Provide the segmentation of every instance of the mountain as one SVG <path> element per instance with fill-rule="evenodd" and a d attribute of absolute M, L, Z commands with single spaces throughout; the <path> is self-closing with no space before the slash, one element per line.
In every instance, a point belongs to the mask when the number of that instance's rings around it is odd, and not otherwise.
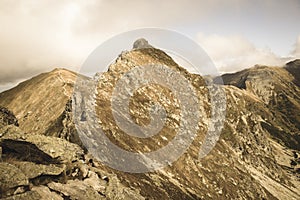
<path fill-rule="evenodd" d="M 288 72 L 294 76 L 294 78 L 293 82 L 298 86 L 300 86 L 299 79 L 300 81 L 300 59 L 296 59 L 296 60 L 290 62 L 286 64 L 285 68 Z"/>
<path fill-rule="evenodd" d="M 287 63 L 287 65 L 283 67 L 256 66 L 252 68 L 243 70 L 243 71 L 231 74 L 224 74 L 222 77 L 226 85 L 233 85 L 241 89 L 245 90 L 249 93 L 254 95 L 264 102 L 268 109 L 272 113 L 274 124 L 264 124 L 264 128 L 268 130 L 273 136 L 288 147 L 295 149 L 300 150 L 300 94 L 299 82 L 300 80 L 300 64 L 299 60 L 295 60 L 295 61 Z"/>
<path fill-rule="evenodd" d="M 298 199 L 300 195 L 299 124 L 299 61 L 290 62 L 284 67 L 257 66 L 232 74 L 226 74 L 222 76 L 225 86 L 214 85 L 226 93 L 226 113 L 224 127 L 216 145 L 206 157 L 199 159 L 198 154 L 204 142 L 211 115 L 210 86 L 206 86 L 204 79 L 200 75 L 192 74 L 179 65 L 166 53 L 149 45 L 146 40 L 138 40 L 131 51 L 122 52 L 106 72 L 98 73 L 96 85 L 97 92 L 92 103 L 75 92 L 71 99 L 74 87 L 79 86 L 88 94 L 90 89 L 85 83 L 93 83 L 94 80 L 64 69 L 59 69 L 39 75 L 20 84 L 16 87 L 0 94 L 0 111 L 2 162 L 0 162 L 1 183 L 0 187 L 1 195 L 4 199 L 39 199 L 51 196 L 55 199 Z M 142 126 L 151 125 L 151 113 L 148 108 L 158 103 L 166 109 L 166 121 L 161 131 L 149 138 L 141 138 L 129 135 L 119 127 L 114 117 L 121 114 L 119 108 L 113 113 L 111 100 L 121 78 L 137 68 L 148 64 L 165 67 L 177 72 L 191 83 L 199 103 L 193 113 L 199 112 L 201 117 L 198 123 L 197 134 L 186 152 L 174 162 L 161 169 L 144 173 L 129 173 L 113 169 L 97 160 L 88 150 L 94 147 L 92 142 L 80 141 L 74 123 L 80 123 L 83 130 L 89 133 L 88 121 L 95 120 L 100 125 L 111 142 L 129 152 L 140 152 L 145 153 L 155 151 L 169 144 L 175 138 L 181 123 L 188 119 L 181 119 L 180 103 L 175 94 L 169 89 L 157 84 L 149 84 L 137 89 L 129 102 L 130 121 Z M 129 159 L 119 162 L 125 165 L 145 166 L 146 157 L 138 163 L 131 163 Z M 92 105 L 95 105 L 97 119 L 91 118 Z M 223 112 L 218 112 L 216 120 L 221 119 Z M 78 76 L 82 85 L 74 84 Z M 74 110 L 82 114 L 72 116 Z M 162 157 L 173 156 L 170 152 Z M 124 120 L 129 120 L 127 115 Z"/>
<path fill-rule="evenodd" d="M 50 72 L 41 74 L 21 83 L 17 86 L 0 94 L 1 105 L 13 112 L 16 116 L 18 118 L 19 126 L 24 132 L 40 134 L 44 135 L 55 136 L 66 139 L 72 142 L 80 144 L 80 142 L 74 126 L 69 118 L 72 118 L 71 107 L 71 98 L 73 91 L 74 84 L 77 78 L 88 79 L 88 78 L 81 75 L 79 76 L 74 72 L 64 69 L 57 68 Z"/>

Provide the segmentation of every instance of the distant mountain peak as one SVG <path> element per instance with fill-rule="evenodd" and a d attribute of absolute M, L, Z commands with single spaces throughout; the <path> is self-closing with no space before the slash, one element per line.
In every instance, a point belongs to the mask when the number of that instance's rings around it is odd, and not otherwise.
<path fill-rule="evenodd" d="M 291 61 L 286 64 L 287 67 L 300 67 L 300 59 L 296 59 L 292 61 Z"/>
<path fill-rule="evenodd" d="M 288 72 L 294 76 L 294 78 L 293 82 L 299 87 L 300 87 L 300 59 L 296 59 L 296 60 L 291 61 L 286 64 L 285 68 Z"/>

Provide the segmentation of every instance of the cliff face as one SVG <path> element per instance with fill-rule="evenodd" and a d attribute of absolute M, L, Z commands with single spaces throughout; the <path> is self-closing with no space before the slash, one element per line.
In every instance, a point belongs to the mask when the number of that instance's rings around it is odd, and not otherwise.
<path fill-rule="evenodd" d="M 74 88 L 76 74 L 62 69 L 43 74 L 29 80 L 10 90 L 0 94 L 0 104 L 13 111 L 16 118 L 9 114 L 3 114 L 1 132 L 2 161 L 0 167 L 0 174 L 9 171 L 10 176 L 2 176 L 0 188 L 2 197 L 39 199 L 50 195 L 57 199 L 86 199 L 88 194 L 88 199 L 294 199 L 300 197 L 299 160 L 299 94 L 297 62 L 287 64 L 285 68 L 258 66 L 234 74 L 222 75 L 226 86 L 220 86 L 226 95 L 226 117 L 220 138 L 211 152 L 201 160 L 197 157 L 207 131 L 211 114 L 210 89 L 201 76 L 190 73 L 178 65 L 164 52 L 142 42 L 136 44 L 134 49 L 128 52 L 123 52 L 109 68 L 107 72 L 98 74 L 97 93 L 93 98 L 97 119 L 90 119 L 91 103 L 76 93 L 72 103 L 70 98 Z M 83 144 L 88 147 L 87 141 L 80 141 L 74 123 L 81 123 L 84 130 L 90 130 L 84 125 L 90 120 L 94 120 L 103 130 L 112 143 L 129 152 L 147 153 L 158 150 L 167 145 L 175 138 L 181 123 L 188 119 L 182 118 L 181 104 L 173 91 L 158 84 L 145 85 L 135 91 L 129 101 L 129 117 L 136 125 L 145 126 L 151 124 L 152 114 L 148 109 L 159 103 L 166 111 L 165 124 L 158 133 L 148 138 L 141 138 L 130 135 L 119 127 L 115 120 L 111 102 L 113 92 L 121 78 L 136 67 L 150 64 L 162 65 L 177 72 L 189 81 L 199 103 L 193 111 L 201 116 L 197 123 L 196 135 L 186 152 L 174 162 L 159 170 L 145 173 L 127 173 L 110 168 L 82 149 Z M 94 81 L 80 76 L 86 93 L 92 92 L 87 85 Z M 74 119 L 72 112 L 75 108 L 80 107 L 81 114 Z M 145 164 L 146 158 L 140 163 L 131 163 L 129 159 L 122 162 L 127 165 Z M 15 127 L 17 117 L 20 127 Z M 18 174 L 14 180 L 12 174 Z M 120 110 L 116 110 L 116 114 L 120 114 Z M 147 48 L 137 48 L 142 45 Z M 4 113 L 11 113 L 5 109 Z"/>

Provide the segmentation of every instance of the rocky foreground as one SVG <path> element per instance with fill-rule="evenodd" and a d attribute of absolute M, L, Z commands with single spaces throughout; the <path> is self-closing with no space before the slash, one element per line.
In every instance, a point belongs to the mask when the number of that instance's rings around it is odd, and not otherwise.
<path fill-rule="evenodd" d="M 196 91 L 199 102 L 199 111 L 202 117 L 198 124 L 199 128 L 197 136 L 188 150 L 175 162 L 160 170 L 146 173 L 127 173 L 112 169 L 102 164 L 89 153 L 77 133 L 74 121 L 89 121 L 88 115 L 80 119 L 74 119 L 72 112 L 74 103 L 72 96 L 77 74 L 64 69 L 57 69 L 37 76 L 20 84 L 16 87 L 0 94 L 0 135 L 1 147 L 0 178 L 0 198 L 5 199 L 289 199 L 299 199 L 300 193 L 300 81 L 300 64 L 298 59 L 282 67 L 257 66 L 232 74 L 222 75 L 225 85 L 220 87 L 226 92 L 227 99 L 225 124 L 221 136 L 214 149 L 204 159 L 198 160 L 198 153 L 208 128 L 210 112 L 209 92 L 203 77 L 190 73 L 178 65 L 164 52 L 151 46 L 144 48 L 138 48 L 122 53 L 110 67 L 108 71 L 98 75 L 98 90 L 95 102 L 99 123 L 111 141 L 126 150 L 136 152 L 150 152 L 166 145 L 176 134 L 177 128 L 180 124 L 180 107 L 172 92 L 158 85 L 152 85 L 139 89 L 134 95 L 130 104 L 131 115 L 136 124 L 143 125 L 148 124 L 150 118 L 148 109 L 152 102 L 157 102 L 165 108 L 168 114 L 166 124 L 158 134 L 150 138 L 142 139 L 129 136 L 119 129 L 114 121 L 111 109 L 110 98 L 116 83 L 123 74 L 137 66 L 151 63 L 163 65 L 179 72 L 191 82 Z M 92 81 L 89 77 L 79 76 L 83 81 Z M 83 111 L 88 112 L 90 108 L 86 106 Z"/>

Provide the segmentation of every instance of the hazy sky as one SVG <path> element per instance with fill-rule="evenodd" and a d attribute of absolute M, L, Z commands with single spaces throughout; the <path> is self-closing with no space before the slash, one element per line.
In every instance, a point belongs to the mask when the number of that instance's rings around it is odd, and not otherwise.
<path fill-rule="evenodd" d="M 0 91 L 9 87 L 20 81 L 42 72 L 51 70 L 55 67 L 64 67 L 77 71 L 91 51 L 104 41 L 116 34 L 134 29 L 148 27 L 166 28 L 177 31 L 188 36 L 198 42 L 213 60 L 220 72 L 233 72 L 257 64 L 282 65 L 287 59 L 300 58 L 300 0 L 275 1 L 265 0 L 215 0 L 211 1 L 191 0 L 154 0 L 150 1 L 142 0 L 84 0 L 80 1 L 58 0 L 0 0 Z"/>

